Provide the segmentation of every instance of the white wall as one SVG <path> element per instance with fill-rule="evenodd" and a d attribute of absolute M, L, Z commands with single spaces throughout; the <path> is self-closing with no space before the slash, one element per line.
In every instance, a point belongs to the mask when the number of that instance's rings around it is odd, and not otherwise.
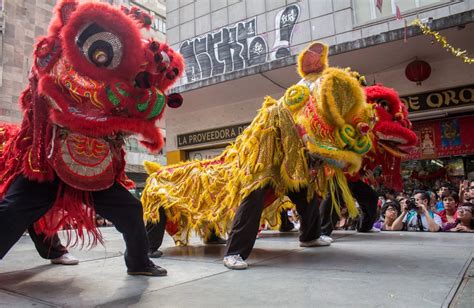
<path fill-rule="evenodd" d="M 180 109 L 174 110 L 169 107 L 166 121 L 167 135 L 167 140 L 166 151 L 172 151 L 177 150 L 177 135 L 198 131 L 227 126 L 249 122 L 251 122 L 256 115 L 263 102 L 264 97 L 246 101 L 241 101 L 233 104 L 221 105 L 206 109 L 196 110 L 192 112 L 183 113 Z M 271 96 L 277 99 L 284 93 L 275 93 Z"/>
<path fill-rule="evenodd" d="M 459 58 L 452 57 L 444 61 L 429 63 L 431 67 L 431 76 L 419 86 L 405 78 L 405 67 L 381 73 L 375 74 L 375 81 L 389 87 L 395 88 L 401 96 L 450 88 L 466 85 L 474 83 L 474 70 L 472 66 L 465 63 Z M 374 79 L 374 75 L 369 75 L 365 75 L 367 80 L 370 84 Z"/>

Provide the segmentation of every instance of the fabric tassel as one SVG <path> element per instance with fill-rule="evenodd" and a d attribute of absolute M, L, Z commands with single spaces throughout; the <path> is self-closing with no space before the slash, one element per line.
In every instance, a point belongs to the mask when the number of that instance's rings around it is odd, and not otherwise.
<path fill-rule="evenodd" d="M 78 190 L 63 183 L 59 185 L 56 201 L 53 206 L 41 219 L 36 222 L 34 226 L 37 233 L 44 233 L 48 239 L 53 236 L 60 230 L 66 230 L 67 246 L 75 246 L 81 243 L 81 249 L 87 243 L 86 247 L 91 248 L 95 247 L 99 243 L 104 244 L 102 235 L 95 223 L 96 213 L 92 203 L 91 193 Z"/>

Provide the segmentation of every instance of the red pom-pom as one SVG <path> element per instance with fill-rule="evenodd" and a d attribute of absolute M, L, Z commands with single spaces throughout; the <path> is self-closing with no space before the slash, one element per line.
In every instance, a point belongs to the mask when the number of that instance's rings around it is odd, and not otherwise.
<path fill-rule="evenodd" d="M 178 108 L 182 105 L 183 101 L 183 100 L 182 96 L 178 93 L 173 93 L 167 96 L 167 105 L 171 108 Z"/>

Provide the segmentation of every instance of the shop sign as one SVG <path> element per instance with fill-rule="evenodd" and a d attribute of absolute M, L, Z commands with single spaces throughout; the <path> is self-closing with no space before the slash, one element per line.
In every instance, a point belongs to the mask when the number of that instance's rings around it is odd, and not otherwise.
<path fill-rule="evenodd" d="M 474 103 L 474 85 L 470 85 L 466 86 L 460 87 L 445 90 L 429 92 L 420 94 L 400 97 L 402 101 L 407 107 L 409 112 L 413 112 L 431 110 L 452 107 Z"/>
<path fill-rule="evenodd" d="M 191 160 L 205 160 L 212 159 L 218 156 L 222 153 L 225 148 L 218 148 L 216 149 L 207 149 L 192 151 L 188 152 L 188 159 Z"/>
<path fill-rule="evenodd" d="M 182 134 L 177 136 L 178 142 L 178 147 L 185 147 L 193 145 L 212 143 L 223 141 L 229 141 L 233 140 L 240 134 L 244 131 L 244 129 L 251 123 L 246 123 L 237 125 L 224 127 L 201 131 L 186 134 Z"/>
<path fill-rule="evenodd" d="M 455 118 L 416 123 L 414 123 L 413 129 L 418 137 L 418 143 L 411 153 L 403 160 L 408 160 L 429 159 L 469 154 L 474 154 L 474 116 L 466 116 L 468 117 Z"/>

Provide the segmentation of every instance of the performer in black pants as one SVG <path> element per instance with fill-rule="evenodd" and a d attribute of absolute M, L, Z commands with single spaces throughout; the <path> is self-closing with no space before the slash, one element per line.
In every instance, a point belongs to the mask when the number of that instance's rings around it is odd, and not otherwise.
<path fill-rule="evenodd" d="M 261 215 L 263 210 L 264 200 L 266 189 L 264 188 L 252 192 L 248 197 L 244 199 L 238 209 L 234 219 L 231 232 L 228 239 L 224 260 L 224 265 L 229 268 L 234 269 L 244 269 L 249 266 L 244 260 L 248 258 L 255 243 L 256 237 L 258 232 Z M 300 231 L 299 238 L 301 247 L 328 246 L 331 243 L 320 240 L 321 230 L 320 217 L 318 203 L 316 196 L 309 202 L 306 200 L 307 192 L 305 188 L 298 192 L 291 192 L 287 195 L 295 205 L 297 211 L 300 216 Z"/>
<path fill-rule="evenodd" d="M 348 181 L 349 187 L 353 196 L 358 202 L 360 209 L 360 217 L 357 226 L 357 230 L 360 232 L 369 232 L 371 229 L 377 218 L 377 207 L 378 197 L 376 192 L 367 184 L 360 180 L 354 182 Z M 331 234 L 339 218 L 332 206 L 332 199 L 329 193 L 328 196 L 322 202 L 320 208 L 322 222 L 321 223 L 322 234 L 329 237 Z M 336 192 L 336 198 L 340 194 L 338 190 Z"/>
<path fill-rule="evenodd" d="M 126 244 L 125 260 L 129 275 L 138 275 L 161 276 L 166 275 L 166 270 L 153 264 L 148 257 L 148 243 L 143 218 L 141 203 L 120 184 L 116 183 L 106 190 L 91 192 L 95 207 L 98 214 L 114 223 L 117 230 L 122 233 Z M 11 247 L 19 240 L 25 229 L 44 215 L 52 206 L 56 198 L 59 183 L 57 179 L 52 182 L 45 182 L 41 183 L 30 181 L 20 174 L 11 185 L 5 195 L 4 199 L 0 201 L 0 260 L 4 257 Z"/>

